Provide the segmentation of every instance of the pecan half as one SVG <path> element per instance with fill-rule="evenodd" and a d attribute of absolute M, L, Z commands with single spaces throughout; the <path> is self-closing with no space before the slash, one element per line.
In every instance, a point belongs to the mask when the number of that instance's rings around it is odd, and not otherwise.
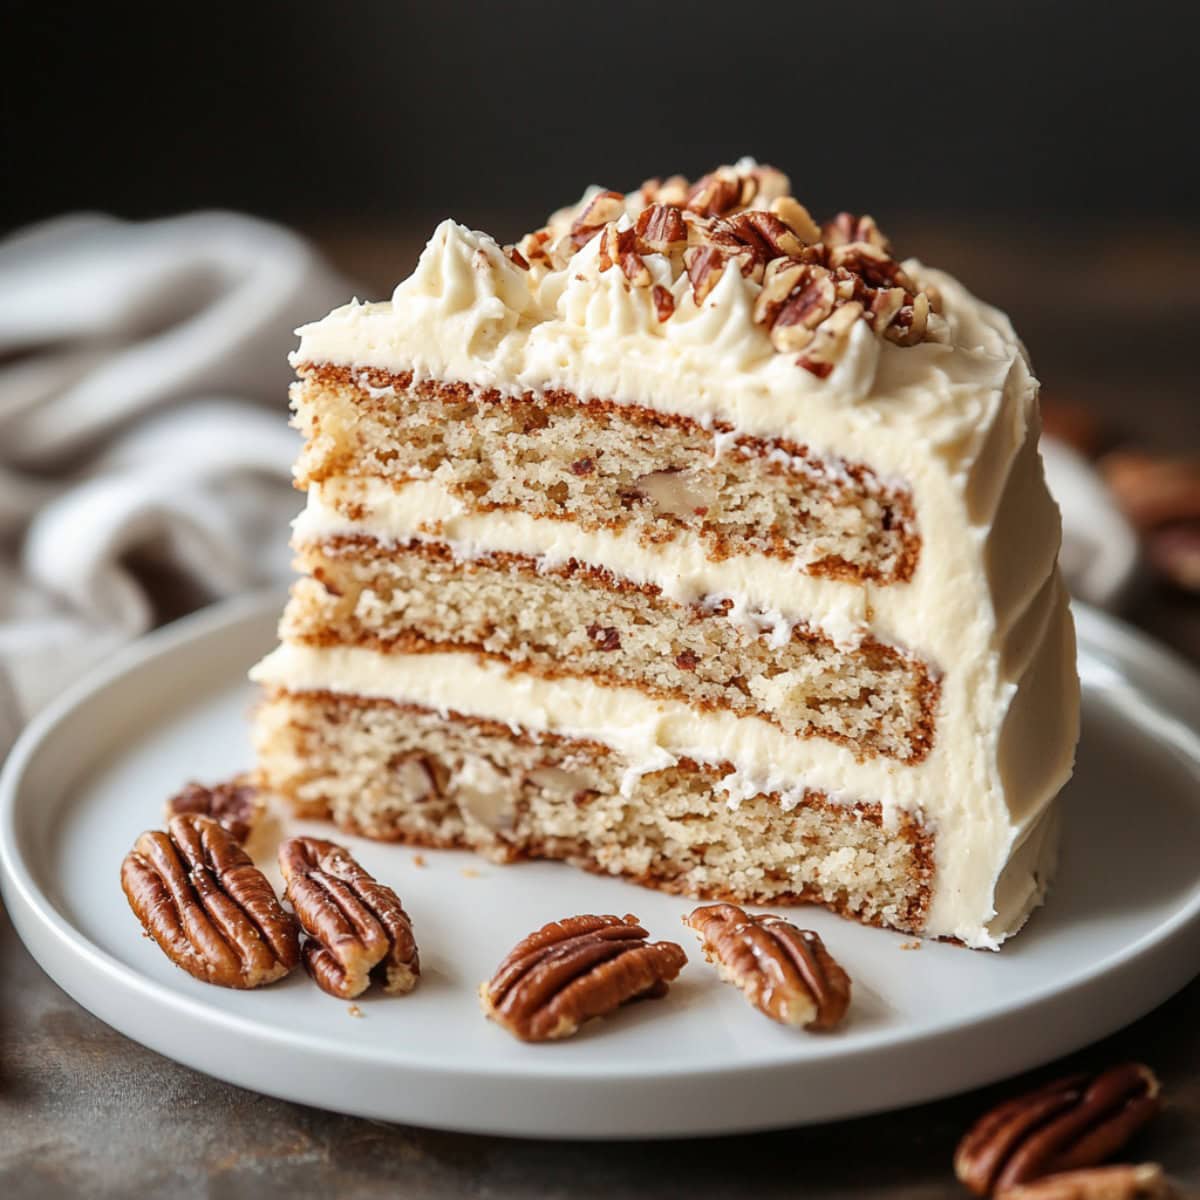
<path fill-rule="evenodd" d="M 1007 1188 L 997 1194 L 997 1200 L 1172 1200 L 1179 1195 L 1158 1164 L 1146 1163 L 1079 1170 L 1045 1177 L 1030 1184 Z"/>
<path fill-rule="evenodd" d="M 688 960 L 681 947 L 672 942 L 647 942 L 648 933 L 633 916 L 581 915 L 549 923 L 520 941 L 500 964 L 491 980 L 480 985 L 481 1006 L 486 1015 L 523 1041 L 545 1041 L 569 1037 L 588 1019 L 604 1016 L 630 1000 L 661 997 Z"/>
<path fill-rule="evenodd" d="M 257 788 L 250 783 L 245 775 L 210 787 L 191 781 L 176 795 L 167 801 L 167 817 L 188 813 L 211 817 L 219 822 L 239 844 L 245 844 L 262 813 L 263 805 Z"/>
<path fill-rule="evenodd" d="M 682 919 L 699 936 L 706 959 L 715 963 L 722 978 L 740 988 L 753 1005 L 776 1022 L 825 1031 L 838 1025 L 847 1012 L 851 996 L 851 979 L 827 951 L 816 932 L 801 930 L 778 916 L 752 916 L 734 904 L 725 903 L 699 907 Z"/>
<path fill-rule="evenodd" d="M 321 839 L 295 836 L 280 847 L 278 860 L 286 882 L 286 893 L 308 938 L 303 947 L 304 963 L 314 981 L 330 995 L 349 1000 L 365 991 L 372 979 L 382 982 L 385 992 L 400 993 L 411 991 L 420 975 L 419 956 L 410 920 L 394 890 L 374 879 L 343 846 Z"/>
<path fill-rule="evenodd" d="M 121 865 L 121 882 L 128 902 L 146 930 L 172 962 L 196 978 L 220 986 L 249 990 L 286 976 L 300 962 L 299 933 L 294 918 L 282 908 L 268 880 L 220 823 L 206 816 L 186 813 L 171 817 L 166 831 L 143 832 Z"/>
<path fill-rule="evenodd" d="M 1054 1173 L 1094 1166 L 1113 1156 L 1159 1109 L 1159 1082 L 1146 1065 L 1130 1063 L 1114 1067 L 1094 1077 L 1078 1073 L 1001 1104 L 982 1117 L 959 1142 L 954 1161 L 956 1176 L 970 1190 L 980 1197 Z"/>

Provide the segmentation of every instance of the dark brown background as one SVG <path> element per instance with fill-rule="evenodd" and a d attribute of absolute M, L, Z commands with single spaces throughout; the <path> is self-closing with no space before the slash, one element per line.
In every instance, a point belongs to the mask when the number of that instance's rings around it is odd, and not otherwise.
<path fill-rule="evenodd" d="M 745 153 L 788 166 L 813 213 L 869 208 L 888 224 L 903 212 L 1060 220 L 1069 227 L 1097 215 L 1193 218 L 1198 197 L 1191 127 L 1197 62 L 1189 2 L 1106 4 L 1085 0 L 1014 3 L 995 0 L 858 0 L 854 3 L 596 0 L 496 3 L 462 0 L 259 0 L 253 3 L 52 5 L 40 0 L 7 0 L 2 38 L 4 166 L 11 185 L 0 190 L 0 227 L 66 209 L 97 207 L 136 217 L 205 205 L 237 207 L 304 223 L 424 214 L 534 213 L 572 198 L 589 181 L 629 187 L 651 173 L 696 173 Z"/>

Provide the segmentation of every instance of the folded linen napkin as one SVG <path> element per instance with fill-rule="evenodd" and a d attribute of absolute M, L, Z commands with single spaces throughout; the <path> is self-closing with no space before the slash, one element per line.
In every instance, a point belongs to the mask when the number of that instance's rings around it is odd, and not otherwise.
<path fill-rule="evenodd" d="M 92 214 L 50 221 L 0 241 L 0 755 L 26 718 L 94 662 L 150 627 L 156 618 L 147 567 L 166 564 L 188 583 L 186 603 L 197 605 L 287 574 L 286 523 L 302 504 L 289 482 L 297 442 L 283 421 L 292 328 L 345 300 L 351 291 L 300 238 L 277 226 L 231 213 L 201 213 L 136 225 Z M 1134 537 L 1086 462 L 1061 444 L 1047 447 L 1047 474 L 1065 514 L 1064 566 L 1076 593 L 1103 606 L 1117 603 L 1136 558 Z"/>
<path fill-rule="evenodd" d="M 345 300 L 351 290 L 302 239 L 279 227 L 245 216 L 215 211 L 139 224 L 89 214 L 50 221 L 0 241 L 0 754 L 18 725 L 89 665 L 153 625 L 155 608 L 145 580 L 145 564 L 163 564 L 183 580 L 184 604 L 196 605 L 287 575 L 286 523 L 302 504 L 289 479 L 297 442 L 284 421 L 293 327 Z"/>

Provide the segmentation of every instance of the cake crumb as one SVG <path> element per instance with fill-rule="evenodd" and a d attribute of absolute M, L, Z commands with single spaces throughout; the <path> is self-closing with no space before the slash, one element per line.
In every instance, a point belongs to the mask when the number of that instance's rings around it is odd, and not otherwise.
<path fill-rule="evenodd" d="M 481 872 L 474 868 L 468 867 L 460 869 L 462 876 L 468 878 L 477 878 L 481 877 Z"/>
<path fill-rule="evenodd" d="M 351 1004 L 347 1010 L 350 1016 L 354 1018 L 362 1018 L 364 1014 L 359 1006 L 355 1004 Z"/>
<path fill-rule="evenodd" d="M 921 943 L 918 939 L 912 941 L 908 941 L 900 944 L 899 949 L 909 951 L 921 949 Z"/>
<path fill-rule="evenodd" d="M 426 866 L 426 860 L 424 855 L 420 853 L 415 853 L 412 857 L 412 865 L 419 868 L 422 868 Z"/>

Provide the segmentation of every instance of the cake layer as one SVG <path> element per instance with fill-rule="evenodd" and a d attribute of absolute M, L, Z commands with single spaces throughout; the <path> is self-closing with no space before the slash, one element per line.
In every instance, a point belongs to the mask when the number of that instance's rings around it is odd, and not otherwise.
<path fill-rule="evenodd" d="M 572 560 L 554 567 L 529 556 L 498 553 L 463 559 L 442 543 L 415 541 L 391 546 L 366 538 L 341 537 L 299 544 L 298 568 L 311 577 L 297 582 L 280 632 L 287 638 L 316 645 L 347 644 L 388 651 L 471 650 L 548 677 L 577 676 L 612 685 L 629 685 L 658 697 L 765 718 L 789 733 L 844 743 L 860 756 L 883 756 L 911 763 L 922 760 L 933 742 L 938 685 L 926 665 L 870 637 L 844 648 L 804 626 L 733 616 L 734 600 L 711 596 L 691 605 L 674 602 L 653 585 L 639 585 Z"/>
<path fill-rule="evenodd" d="M 753 552 L 786 561 L 811 575 L 889 584 L 911 579 L 920 548 L 910 493 L 899 484 L 882 481 L 868 466 L 814 456 L 806 447 L 783 440 L 734 435 L 726 425 L 609 401 L 580 399 L 560 390 L 512 397 L 462 384 L 412 380 L 412 375 L 328 365 L 301 364 L 292 402 L 307 442 L 296 471 L 302 485 L 344 475 L 433 480 L 473 511 L 516 510 L 538 517 L 571 521 L 587 529 L 634 530 L 647 545 L 669 543 L 687 531 L 700 539 L 712 559 Z"/>
<path fill-rule="evenodd" d="M 522 857 L 554 858 L 685 895 L 758 903 L 814 902 L 865 921 L 919 933 L 925 924 L 932 878 L 933 834 L 908 817 L 888 830 L 877 802 L 835 802 L 814 791 L 792 798 L 760 793 L 746 797 L 733 811 L 719 785 L 730 766 L 682 760 L 629 781 L 629 761 L 602 745 L 416 707 L 332 694 L 274 692 L 265 699 L 255 727 L 262 783 L 286 796 L 303 816 L 330 816 L 347 831 L 423 845 L 472 847 L 500 860 Z"/>

